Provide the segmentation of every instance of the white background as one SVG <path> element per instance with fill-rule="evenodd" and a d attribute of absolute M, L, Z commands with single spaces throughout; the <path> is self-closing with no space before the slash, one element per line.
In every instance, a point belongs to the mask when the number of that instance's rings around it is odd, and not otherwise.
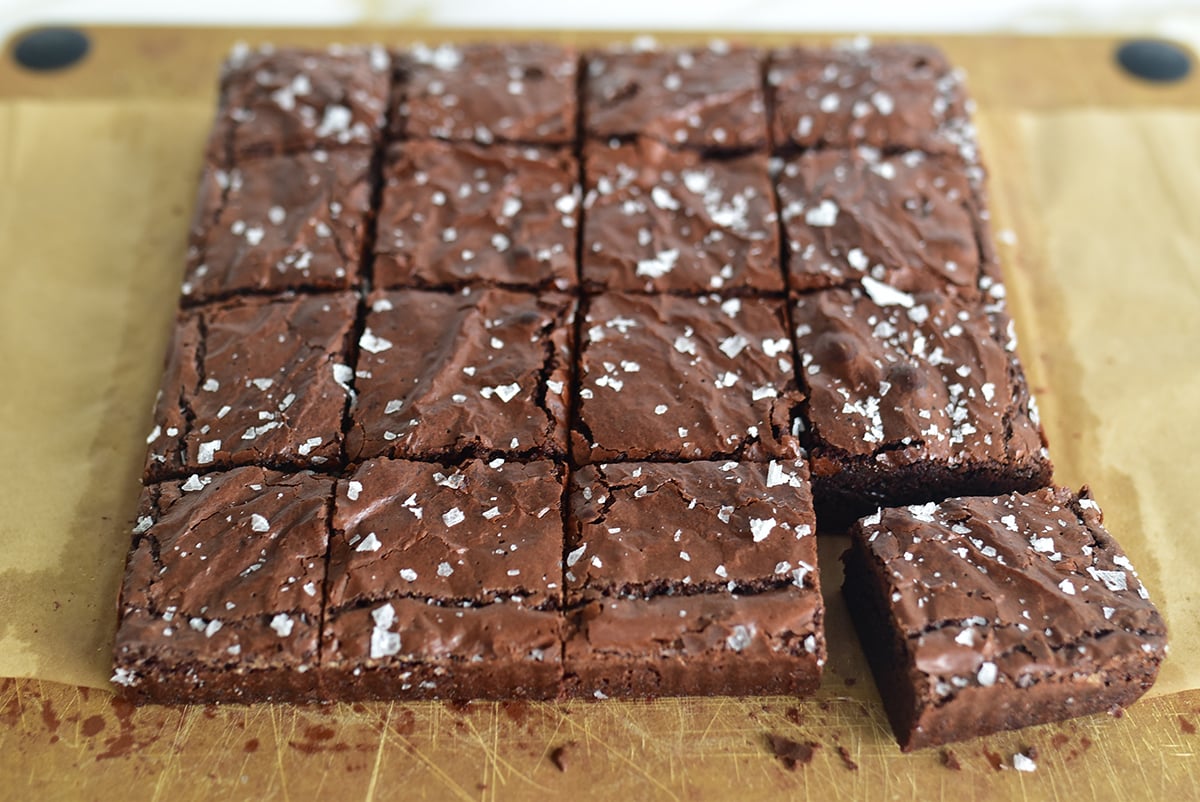
<path fill-rule="evenodd" d="M 898 31 L 976 31 L 1042 33 L 1114 32 L 1159 35 L 1185 41 L 1200 50 L 1200 0 L 1143 3 L 1136 0 L 1061 0 L 1057 2 L 945 0 L 793 0 L 656 2 L 652 0 L 449 0 L 445 2 L 410 0 L 208 0 L 198 2 L 123 0 L 0 0 L 0 36 L 6 37 L 16 29 L 47 22 L 101 22 L 157 24 L 324 25 L 359 23 L 415 24 L 469 27 L 511 27 L 737 30 Z"/>

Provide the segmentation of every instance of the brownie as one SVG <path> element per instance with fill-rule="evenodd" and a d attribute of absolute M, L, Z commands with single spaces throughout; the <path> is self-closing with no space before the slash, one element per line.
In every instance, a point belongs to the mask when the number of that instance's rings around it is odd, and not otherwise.
<path fill-rule="evenodd" d="M 579 195 L 577 162 L 564 151 L 542 148 L 427 141 L 412 141 L 394 147 L 387 162 L 376 237 L 374 275 L 378 287 L 455 288 L 471 284 L 513 288 L 566 290 L 575 286 Z"/>
<path fill-rule="evenodd" d="M 808 451 L 823 526 L 843 523 L 876 507 L 927 501 L 957 495 L 978 495 L 1034 489 L 1047 483 L 1052 472 L 1036 408 L 1010 343 L 1001 342 L 990 318 L 964 299 L 938 292 L 906 293 L 866 276 L 859 287 L 825 290 L 796 299 L 793 310 L 797 349 L 803 356 L 799 372 L 806 392 L 804 442 Z"/>
<path fill-rule="evenodd" d="M 772 99 L 771 135 L 775 148 L 851 148 L 863 144 L 890 151 L 919 150 L 932 154 L 958 153 L 971 163 L 977 160 L 974 129 L 969 119 L 966 96 L 959 76 L 935 47 L 916 44 L 884 44 L 868 47 L 861 43 L 832 49 L 800 47 L 773 52 L 766 76 Z"/>
<path fill-rule="evenodd" d="M 553 698 L 561 680 L 562 496 L 566 471 L 552 462 L 465 461 L 453 467 L 383 458 L 366 462 L 337 485 L 323 641 L 322 678 L 330 698 Z"/>
<path fill-rule="evenodd" d="M 818 686 L 824 658 L 821 600 L 816 573 L 816 533 L 808 473 L 803 459 L 758 464 L 733 462 L 621 463 L 586 466 L 572 475 L 565 564 L 567 603 L 572 609 L 565 649 L 566 692 L 571 695 L 628 696 L 709 694 L 808 693 Z"/>
<path fill-rule="evenodd" d="M 330 290 L 349 289 L 358 284 L 364 247 L 364 236 L 371 203 L 370 174 L 372 155 L 368 149 L 349 150 L 242 159 L 231 170 L 210 165 L 204 174 L 182 292 L 186 303 L 205 301 L 236 293 L 278 292 L 290 289 Z"/>
<path fill-rule="evenodd" d="M 347 356 L 357 303 L 354 293 L 271 299 L 251 298 L 183 311 L 177 324 L 155 413 L 155 425 L 149 437 L 145 478 L 153 480 L 243 465 L 289 468 L 339 465 L 341 459 L 342 423 L 353 376 Z"/>
<path fill-rule="evenodd" d="M 587 136 L 603 140 L 641 136 L 653 138 L 671 145 L 719 151 L 739 150 L 765 147 L 768 138 L 762 76 L 762 56 L 757 50 L 714 43 L 706 48 L 606 50 L 589 52 L 583 88 L 584 129 Z"/>
<path fill-rule="evenodd" d="M 695 294 L 713 292 L 780 292 L 785 288 L 779 260 L 778 216 L 765 153 L 724 159 L 709 158 L 695 151 L 674 151 L 657 141 L 644 139 L 624 144 L 591 143 L 585 150 L 587 186 L 581 277 L 589 290 L 668 291 Z"/>
<path fill-rule="evenodd" d="M 432 48 L 418 45 L 397 55 L 403 75 L 397 94 L 396 131 L 412 139 L 433 138 L 489 144 L 496 142 L 554 145 L 572 144 L 576 139 L 578 55 L 571 49 L 545 43 L 489 44 L 482 43 L 458 46 L 446 44 Z"/>
<path fill-rule="evenodd" d="M 566 295 L 550 294 L 535 296 L 491 288 L 449 294 L 417 290 L 379 291 L 372 294 L 359 349 L 356 403 L 347 437 L 347 453 L 352 460 L 381 456 L 449 460 L 472 456 L 554 457 L 566 452 L 566 409 L 569 381 L 574 301 Z"/>
<path fill-rule="evenodd" d="M 790 287 L 798 291 L 856 283 L 865 275 L 903 290 L 950 289 L 968 295 L 976 293 L 980 279 L 980 240 L 986 233 L 972 188 L 962 165 L 956 158 L 932 158 L 914 150 L 899 156 L 885 156 L 870 147 L 853 150 L 809 151 L 786 163 L 778 180 L 778 194 L 788 244 Z"/>
<path fill-rule="evenodd" d="M 332 480 L 304 473 L 286 475 L 255 466 L 147 486 L 141 500 L 119 606 L 120 622 L 116 637 L 114 682 L 134 701 L 172 704 L 267 700 L 290 701 L 320 698 L 317 683 L 318 647 L 333 487 Z"/>
<path fill-rule="evenodd" d="M 1166 629 L 1129 560 L 1102 524 L 1101 512 L 1086 488 L 1077 495 L 1064 488 L 1045 488 L 1027 495 L 955 498 L 939 503 L 882 510 L 860 521 L 852 530 L 852 546 L 845 556 L 845 595 L 902 749 L 907 751 L 1000 731 L 1118 708 L 1132 703 L 1151 686 L 1166 652 Z"/>
<path fill-rule="evenodd" d="M 796 389 L 783 303 L 772 299 L 613 294 L 591 298 L 582 327 L 578 363 L 578 404 L 572 432 L 572 454 L 578 463 L 618 461 L 737 458 L 754 461 L 796 455 L 798 445 L 793 435 L 794 413 L 803 397 Z"/>
<path fill-rule="evenodd" d="M 392 79 L 392 60 L 382 47 L 348 48 L 335 46 L 325 50 L 282 49 L 236 50 L 225 65 L 220 88 L 220 103 L 210 143 L 210 158 L 227 167 L 255 154 L 297 153 L 348 146 L 374 146 L 380 141 Z"/>

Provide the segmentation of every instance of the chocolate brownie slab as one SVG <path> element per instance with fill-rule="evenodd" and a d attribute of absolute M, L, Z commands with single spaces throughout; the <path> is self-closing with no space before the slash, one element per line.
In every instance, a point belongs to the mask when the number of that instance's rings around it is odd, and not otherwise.
<path fill-rule="evenodd" d="M 487 288 L 451 294 L 412 290 L 373 293 L 360 344 L 356 385 L 358 396 L 347 437 L 347 452 L 352 460 L 381 456 L 451 460 L 465 456 L 562 456 L 566 449 L 566 409 L 569 380 L 570 347 L 575 301 L 558 293 L 536 296 Z"/>
<path fill-rule="evenodd" d="M 578 167 L 573 157 L 563 151 L 529 147 L 415 141 L 393 146 L 386 164 L 375 248 L 374 276 L 377 287 L 455 288 L 467 285 L 566 290 L 576 285 L 576 247 L 579 207 Z"/>
<path fill-rule="evenodd" d="M 236 50 L 227 62 L 221 80 L 221 97 L 210 145 L 210 157 L 219 165 L 229 166 L 253 155 L 309 152 L 314 150 L 376 145 L 380 140 L 392 79 L 391 58 L 382 47 L 348 48 L 335 46 L 326 50 L 280 49 Z"/>
<path fill-rule="evenodd" d="M 481 43 L 461 46 L 445 44 L 432 48 L 418 45 L 399 54 L 402 74 L 395 102 L 400 108 L 394 116 L 399 131 L 412 140 L 433 138 L 487 144 L 502 142 L 567 146 L 576 140 L 578 102 L 576 95 L 578 55 L 571 49 L 544 43 L 489 44 Z"/>
<path fill-rule="evenodd" d="M 776 149 L 825 147 L 846 149 L 864 144 L 889 151 L 919 150 L 932 154 L 958 154 L 971 164 L 977 161 L 974 129 L 969 119 L 966 96 L 959 77 L 936 47 L 914 44 L 884 44 L 866 47 L 862 42 L 839 48 L 795 48 L 776 51 L 771 54 L 766 78 L 772 95 L 771 138 Z"/>
<path fill-rule="evenodd" d="M 807 470 L 802 459 L 759 464 L 734 462 L 620 463 L 587 466 L 573 474 L 565 563 L 567 602 L 572 609 L 566 645 L 566 691 L 573 696 L 621 696 L 709 694 L 806 693 L 818 686 L 824 655 L 821 602 L 816 573 L 816 532 Z"/>
<path fill-rule="evenodd" d="M 819 509 L 829 517 L 822 526 L 847 521 L 878 506 L 928 501 L 963 494 L 982 494 L 1034 489 L 1048 482 L 1051 468 L 1034 404 L 1009 343 L 998 340 L 991 319 L 961 298 L 934 292 L 907 294 L 866 276 L 859 287 L 826 290 L 797 298 L 792 311 L 801 363 L 798 370 L 808 398 L 804 407 L 805 435 Z"/>
<path fill-rule="evenodd" d="M 347 479 L 338 481 L 323 640 L 322 680 L 329 698 L 553 698 L 561 681 L 561 589 L 563 468 L 545 460 L 531 463 L 466 461 L 452 468 L 434 464 L 385 459 L 365 462 Z"/>
<path fill-rule="evenodd" d="M 341 461 L 342 421 L 354 373 L 346 361 L 358 298 L 351 293 L 235 301 L 185 311 L 179 318 L 155 412 L 155 425 L 149 437 L 145 477 L 152 480 L 244 465 L 289 468 L 337 465 Z"/>
<path fill-rule="evenodd" d="M 785 288 L 779 261 L 778 217 L 765 153 L 726 159 L 707 158 L 694 151 L 674 151 L 653 140 L 643 139 L 625 144 L 590 143 L 585 150 L 587 186 L 584 239 L 581 260 L 582 279 L 589 290 L 668 291 L 695 294 L 714 292 L 780 292 Z"/>
<path fill-rule="evenodd" d="M 915 151 L 888 157 L 869 147 L 852 150 L 809 151 L 787 162 L 778 178 L 778 191 L 789 253 L 790 287 L 799 291 L 856 283 L 865 275 L 906 291 L 945 289 L 973 297 L 980 283 L 980 239 L 990 236 L 963 165 L 955 158 L 932 158 Z"/>
<path fill-rule="evenodd" d="M 762 57 L 759 51 L 714 43 L 706 48 L 607 50 L 587 53 L 587 70 L 583 84 L 584 130 L 587 137 L 603 140 L 641 136 L 657 139 L 671 146 L 715 150 L 743 150 L 764 147 L 767 141 L 767 122 L 762 81 Z"/>
<path fill-rule="evenodd" d="M 238 293 L 277 292 L 292 289 L 328 290 L 349 289 L 359 284 L 366 218 L 370 215 L 371 190 L 369 178 L 372 153 L 362 148 L 337 151 L 243 159 L 230 169 L 209 165 L 203 177 L 182 293 L 186 304 Z"/>
<path fill-rule="evenodd" d="M 333 481 L 305 473 L 286 475 L 252 466 L 148 486 L 143 492 L 119 605 L 121 619 L 116 638 L 114 682 L 136 702 L 187 703 L 306 700 L 321 698 L 317 688 L 318 643 Z"/>
<path fill-rule="evenodd" d="M 581 345 L 578 360 L 578 403 L 572 436 L 572 454 L 578 463 L 617 461 L 735 458 L 756 461 L 796 455 L 797 444 L 793 435 L 794 415 L 802 398 L 795 385 L 790 340 L 787 335 L 783 303 L 772 299 L 630 295 L 612 293 L 591 298 L 581 330 Z"/>
<path fill-rule="evenodd" d="M 1166 650 L 1166 629 L 1128 558 L 1104 528 L 1100 510 L 1085 487 L 1078 496 L 1065 488 L 1047 488 L 1025 495 L 959 498 L 914 507 L 883 509 L 854 526 L 843 588 L 902 750 L 907 751 L 999 731 L 1089 714 L 1131 704 L 1152 685 Z"/>

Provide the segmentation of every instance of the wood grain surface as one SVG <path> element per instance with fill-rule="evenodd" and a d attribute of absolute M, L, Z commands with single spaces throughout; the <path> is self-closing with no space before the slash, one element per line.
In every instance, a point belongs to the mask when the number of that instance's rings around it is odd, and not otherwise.
<path fill-rule="evenodd" d="M 592 703 L 278 705 L 136 709 L 103 691 L 34 679 L 0 679 L 0 798 L 52 800 L 357 799 L 661 799 L 1184 800 L 1200 795 L 1200 690 L 1187 690 L 1144 700 L 1119 716 L 1102 715 L 905 755 L 899 754 L 838 595 L 840 537 L 821 541 L 821 567 L 829 608 L 830 664 L 817 698 L 685 699 Z M 87 61 L 60 74 L 31 75 L 0 59 L 0 251 L 9 264 L 0 264 L 0 423 L 19 412 L 29 427 L 2 432 L 0 536 L 16 538 L 25 509 L 40 509 L 39 526 L 67 530 L 76 542 L 51 568 L 0 574 L 0 648 L 59 633 L 58 607 L 12 622 L 15 600 L 72 576 L 90 578 L 101 589 L 86 601 L 73 600 L 79 649 L 103 660 L 116 614 L 104 604 L 120 573 L 102 536 L 125 537 L 157 369 L 174 303 L 196 168 L 213 103 L 217 64 L 235 41 L 317 44 L 334 42 L 495 39 L 496 31 L 345 30 L 96 29 Z M 1040 398 L 1062 481 L 1091 483 L 1169 617 L 1175 652 L 1164 668 L 1164 689 L 1196 687 L 1197 622 L 1170 615 L 1191 595 L 1190 530 L 1175 549 L 1152 547 L 1142 529 L 1181 527 L 1186 521 L 1129 477 L 1175 464 L 1175 488 L 1196 473 L 1164 428 L 1150 448 L 1106 419 L 1110 380 L 1161 381 L 1144 352 L 1121 347 L 1121 300 L 1108 293 L 1071 294 L 1083 277 L 1131 292 L 1154 342 L 1179 342 L 1187 401 L 1200 396 L 1193 355 L 1200 282 L 1200 148 L 1200 79 L 1154 88 L 1121 76 L 1113 64 L 1113 39 L 929 37 L 968 71 L 992 176 L 993 211 L 1031 380 Z M 28 488 L 9 455 L 78 444 L 87 465 L 58 475 L 84 488 Z M 630 37 L 619 33 L 526 32 L 502 36 L 596 44 Z M 1120 284 L 1124 270 L 1160 289 L 1149 301 Z M 802 39 L 777 33 L 736 38 L 773 47 Z M 72 370 L 40 374 L 28 365 L 65 358 Z M 31 657 L 23 676 L 48 676 L 56 667 Z M 1034 758 L 1036 772 L 1013 770 L 1018 751 Z M 1168 298 L 1160 290 L 1174 270 L 1181 291 Z M 704 41 L 704 35 L 663 35 L 661 41 Z M 27 345 L 29 328 L 56 334 Z M 1155 325 L 1153 300 L 1172 313 Z M 82 403 L 89 413 L 78 421 L 67 413 Z"/>

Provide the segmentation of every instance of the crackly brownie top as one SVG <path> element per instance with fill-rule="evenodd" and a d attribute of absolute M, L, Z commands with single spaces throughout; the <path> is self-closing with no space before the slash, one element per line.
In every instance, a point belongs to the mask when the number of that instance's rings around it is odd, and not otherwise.
<path fill-rule="evenodd" d="M 716 43 L 706 48 L 607 50 L 588 53 L 583 95 L 586 135 L 596 138 L 647 136 L 675 146 L 727 150 L 745 149 L 764 146 L 768 137 L 761 74 L 761 54 L 755 50 Z"/>
<path fill-rule="evenodd" d="M 898 156 L 881 156 L 877 150 L 862 148 L 852 151 L 809 151 L 785 164 L 777 188 L 790 252 L 789 266 L 792 289 L 803 290 L 856 282 L 865 274 L 907 291 L 953 287 L 973 293 L 979 281 L 980 251 L 977 241 L 979 208 L 960 162 L 950 159 L 934 159 L 915 151 Z"/>
<path fill-rule="evenodd" d="M 469 460 L 455 467 L 388 459 L 367 461 L 337 486 L 333 542 L 330 561 L 329 606 L 334 609 L 402 596 L 471 605 L 520 600 L 530 607 L 558 607 L 561 594 L 562 526 L 561 499 L 565 478 L 563 469 L 548 460 L 525 464 L 497 459 L 487 462 Z"/>
<path fill-rule="evenodd" d="M 908 44 L 886 44 L 874 46 L 854 45 L 829 49 L 795 48 L 773 52 L 766 77 L 773 96 L 772 138 L 775 146 L 848 148 L 863 144 L 887 150 L 918 150 L 939 154 L 959 153 L 970 163 L 977 161 L 973 128 L 968 118 L 965 93 L 960 79 L 936 47 Z"/>
<path fill-rule="evenodd" d="M 1011 352 L 996 337 L 990 321 L 961 299 L 935 292 L 907 294 L 866 276 L 859 287 L 827 290 L 798 298 L 792 308 L 798 347 L 803 355 L 800 371 L 810 400 L 806 412 L 813 442 L 856 456 L 886 454 L 889 460 L 934 460 L 969 466 L 989 461 L 1010 462 L 1041 459 L 1043 444 L 1035 412 L 1025 414 L 1026 399 L 1010 374 Z"/>
<path fill-rule="evenodd" d="M 782 291 L 785 285 L 779 263 L 779 238 L 775 202 L 765 153 L 726 159 L 706 158 L 696 151 L 674 151 L 659 142 L 646 139 L 626 144 L 590 143 L 585 151 L 587 186 L 581 278 L 593 289 L 691 292 Z"/>
<path fill-rule="evenodd" d="M 143 492 L 122 594 L 123 623 L 119 641 L 128 652 L 141 653 L 152 640 L 161 643 L 160 653 L 187 657 L 192 652 L 230 663 L 259 660 L 269 654 L 314 652 L 321 609 L 333 481 L 306 473 L 286 475 L 254 466 L 148 486 Z"/>
<path fill-rule="evenodd" d="M 1086 488 L 1079 494 L 1053 487 L 1022 495 L 958 498 L 922 505 L 885 509 L 860 521 L 851 534 L 879 565 L 894 624 L 912 643 L 916 671 L 930 676 L 937 696 L 948 696 L 969 685 L 990 685 L 1001 682 L 1023 687 L 1050 672 L 1092 672 L 1114 659 L 1138 657 L 1157 663 L 1165 654 L 1165 627 L 1128 558 L 1104 528 L 1100 510 Z"/>
<path fill-rule="evenodd" d="M 815 587 L 816 531 L 807 466 L 803 460 L 780 460 L 764 464 L 732 462 L 617 463 L 586 466 L 572 475 L 566 561 L 568 602 L 600 595 L 639 598 L 665 594 L 688 594 L 713 591 L 756 592 L 784 586 Z"/>
<path fill-rule="evenodd" d="M 579 405 L 572 447 L 579 462 L 735 458 L 758 460 L 792 454 L 796 442 L 792 436 L 793 412 L 800 399 L 792 377 L 792 358 L 782 302 L 767 299 L 628 295 L 613 293 L 591 299 L 582 325 L 579 364 Z"/>
<path fill-rule="evenodd" d="M 339 461 L 343 418 L 352 372 L 345 355 L 358 299 L 351 293 L 338 294 L 269 300 L 257 298 L 198 308 L 184 313 L 178 323 L 150 437 L 147 471 L 151 478 L 250 464 L 278 467 L 305 467 Z"/>
<path fill-rule="evenodd" d="M 416 290 L 377 292 L 369 298 L 370 307 L 359 343 L 357 398 L 346 448 L 352 460 L 384 455 L 427 458 L 496 455 L 551 456 L 565 453 L 570 331 L 575 301 L 558 293 L 538 296 L 493 289 L 476 290 L 448 294 Z"/>
<path fill-rule="evenodd" d="M 186 301 L 201 301 L 230 293 L 298 289 L 348 289 L 358 284 L 366 217 L 370 209 L 370 151 L 358 148 L 340 151 L 245 159 L 231 170 L 209 165 L 203 178 L 183 292 Z"/>
<path fill-rule="evenodd" d="M 575 160 L 564 151 L 542 148 L 427 141 L 412 141 L 393 146 L 384 169 L 385 180 L 377 226 L 375 280 L 379 287 L 455 287 L 472 284 L 534 289 L 547 288 L 566 290 L 576 284 L 576 244 L 579 200 L 578 171 Z"/>
<path fill-rule="evenodd" d="M 406 136 L 413 139 L 432 138 L 483 143 L 506 142 L 567 145 L 575 141 L 577 110 L 576 86 L 578 57 L 572 49 L 544 43 L 417 46 L 399 53 L 402 75 L 398 90 L 402 109 L 396 116 Z"/>
<path fill-rule="evenodd" d="M 251 154 L 303 152 L 319 148 L 334 149 L 350 145 L 371 146 L 379 142 L 391 81 L 391 59 L 382 47 L 365 48 L 331 48 L 327 50 L 273 49 L 235 52 L 226 64 L 221 83 L 221 101 L 209 148 L 218 163 L 226 164 Z"/>

